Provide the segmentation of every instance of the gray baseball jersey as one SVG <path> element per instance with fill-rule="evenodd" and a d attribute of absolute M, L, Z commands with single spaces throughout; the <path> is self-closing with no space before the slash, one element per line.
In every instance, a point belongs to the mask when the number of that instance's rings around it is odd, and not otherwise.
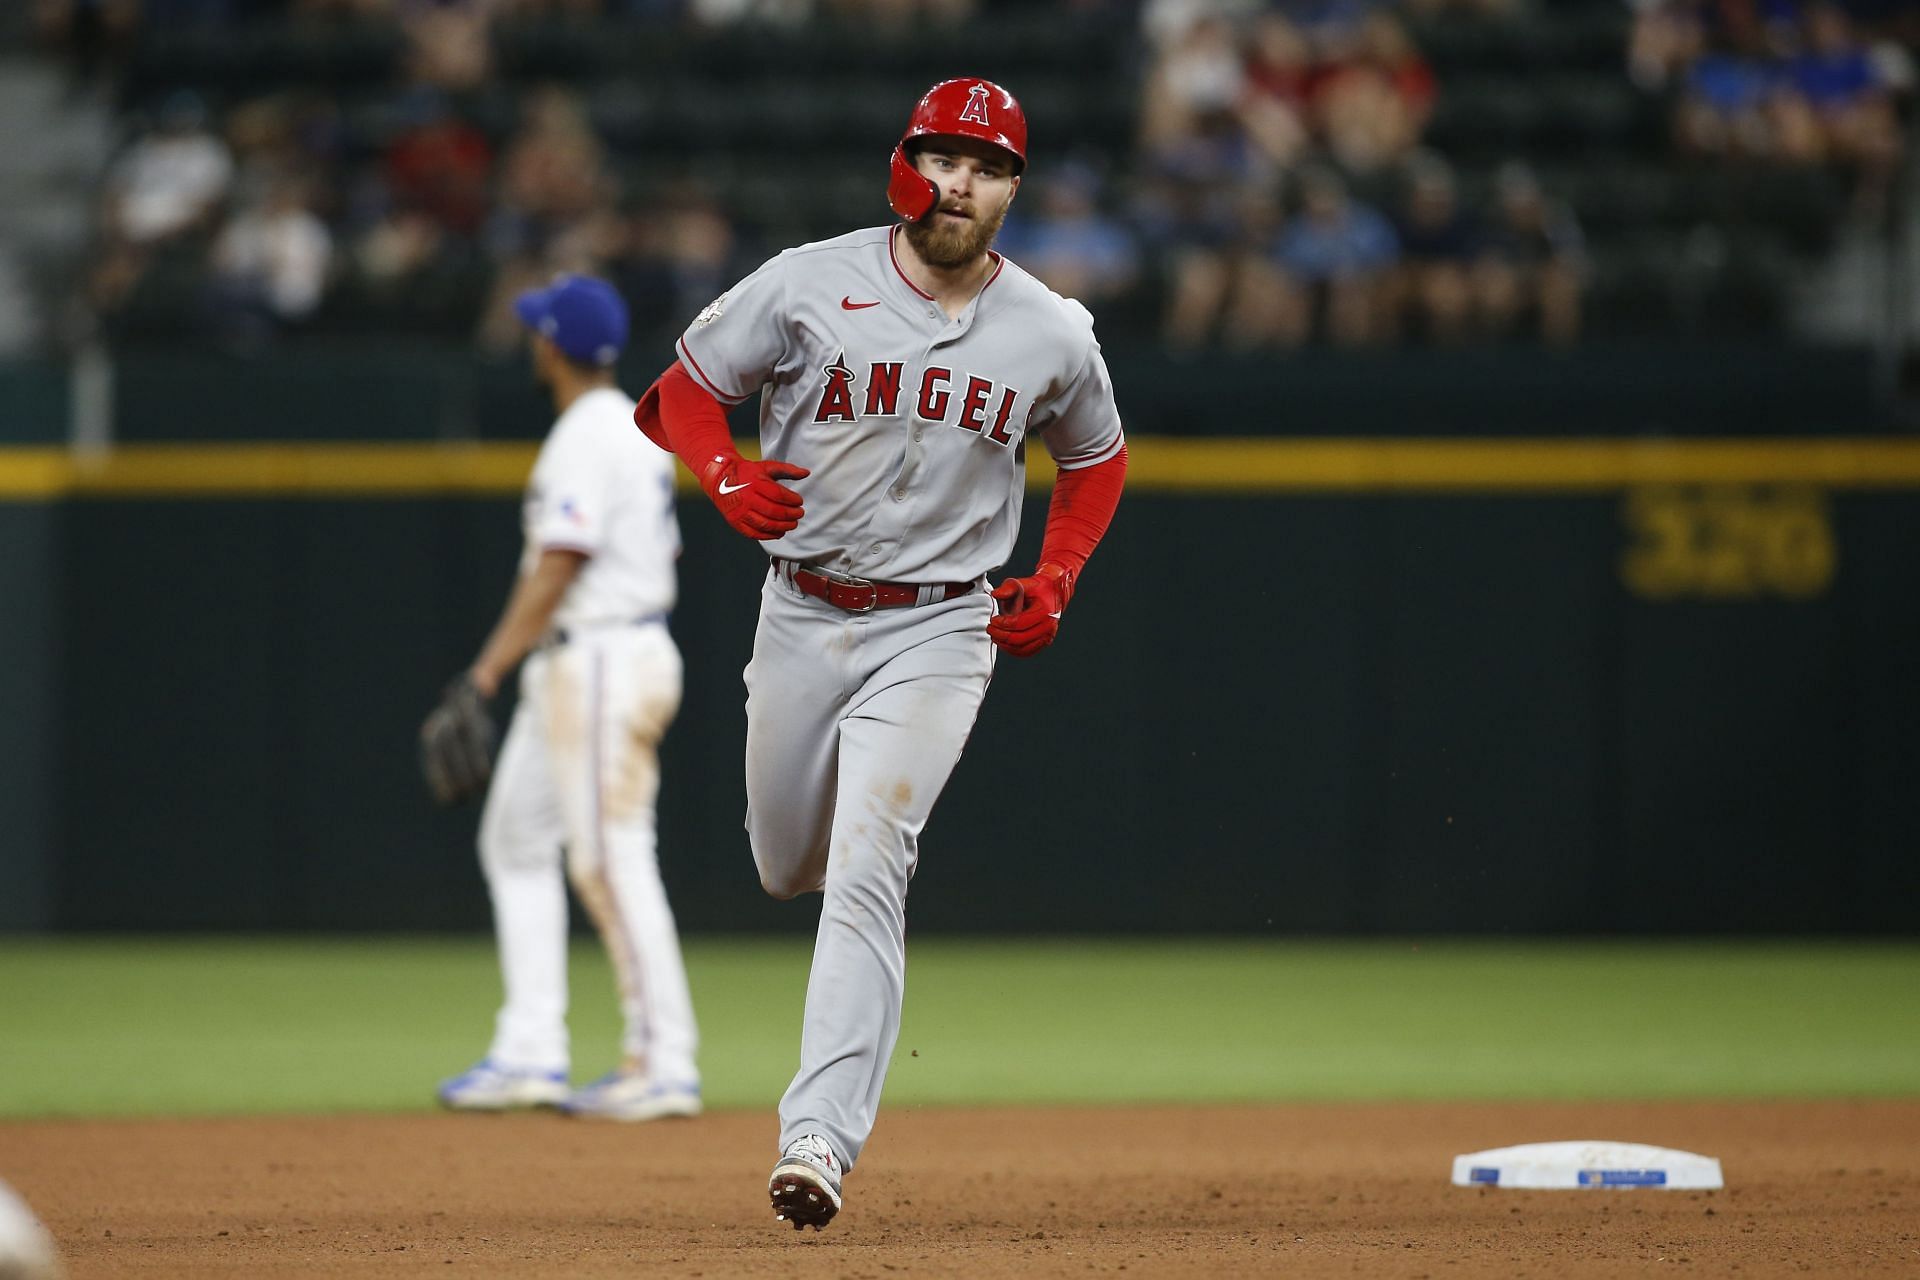
<path fill-rule="evenodd" d="M 708 391 L 730 406 L 761 390 L 760 433 L 763 454 L 810 468 L 812 476 L 790 484 L 807 502 L 800 527 L 768 547 L 777 556 L 884 582 L 971 581 L 1007 560 L 1014 545 L 1021 510 L 1026 437 L 1037 434 L 1062 469 L 1091 466 L 1116 455 L 1124 442 L 1106 368 L 1086 308 L 1055 293 L 997 254 L 993 275 L 961 316 L 953 320 L 901 271 L 890 229 L 882 226 L 791 249 L 773 258 L 700 313 L 678 342 L 681 363 Z"/>

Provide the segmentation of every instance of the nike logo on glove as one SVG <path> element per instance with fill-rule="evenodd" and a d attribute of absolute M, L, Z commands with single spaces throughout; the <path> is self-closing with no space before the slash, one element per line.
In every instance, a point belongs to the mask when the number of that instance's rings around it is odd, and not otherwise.
<path fill-rule="evenodd" d="M 844 296 L 841 304 L 843 309 L 851 311 L 868 308 L 879 305 L 880 300 L 856 303 L 852 301 L 850 295 Z"/>
<path fill-rule="evenodd" d="M 718 485 L 717 490 L 720 495 L 727 495 L 741 490 L 747 488 L 750 482 L 742 482 L 730 485 L 725 481 L 723 481 Z"/>

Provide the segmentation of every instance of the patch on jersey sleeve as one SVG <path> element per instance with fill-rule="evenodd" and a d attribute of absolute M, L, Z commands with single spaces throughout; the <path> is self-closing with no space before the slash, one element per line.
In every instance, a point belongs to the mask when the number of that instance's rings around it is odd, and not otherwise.
<path fill-rule="evenodd" d="M 701 311 L 697 315 L 692 322 L 692 327 L 703 327 L 710 324 L 722 316 L 728 295 L 723 293 Z"/>

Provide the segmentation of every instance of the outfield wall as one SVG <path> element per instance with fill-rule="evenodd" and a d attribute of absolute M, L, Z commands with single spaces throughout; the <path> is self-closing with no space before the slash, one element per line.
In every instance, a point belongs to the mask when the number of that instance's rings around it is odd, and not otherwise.
<path fill-rule="evenodd" d="M 1907 932 L 1920 926 L 1911 851 L 1920 813 L 1911 742 L 1920 717 L 1920 609 L 1912 558 L 1920 521 L 1920 443 L 1883 439 L 1184 440 L 1138 436 L 1130 495 L 1048 655 L 1001 665 L 975 737 L 925 837 L 912 919 L 924 931 L 1560 932 Z M 412 734 L 441 684 L 474 650 L 503 598 L 517 549 L 515 489 L 529 448 L 489 447 L 120 449 L 100 463 L 24 446 L 1 454 L 0 760 L 0 926 L 88 929 L 442 929 L 485 923 L 470 812 L 434 811 L 415 778 Z M 812 913 L 761 897 L 740 829 L 741 668 L 750 645 L 761 556 L 690 496 L 677 635 L 688 657 L 686 706 L 665 748 L 662 855 L 682 923 L 700 931 L 809 928 Z M 1045 507 L 1037 484 L 1017 565 L 1030 562 Z"/>

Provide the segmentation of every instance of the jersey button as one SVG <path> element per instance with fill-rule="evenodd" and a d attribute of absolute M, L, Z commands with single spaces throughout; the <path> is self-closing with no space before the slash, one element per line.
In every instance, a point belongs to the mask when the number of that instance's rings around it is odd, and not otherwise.
<path fill-rule="evenodd" d="M 904 501 L 907 495 L 906 488 L 897 488 L 892 491 L 892 496 L 895 501 Z"/>

